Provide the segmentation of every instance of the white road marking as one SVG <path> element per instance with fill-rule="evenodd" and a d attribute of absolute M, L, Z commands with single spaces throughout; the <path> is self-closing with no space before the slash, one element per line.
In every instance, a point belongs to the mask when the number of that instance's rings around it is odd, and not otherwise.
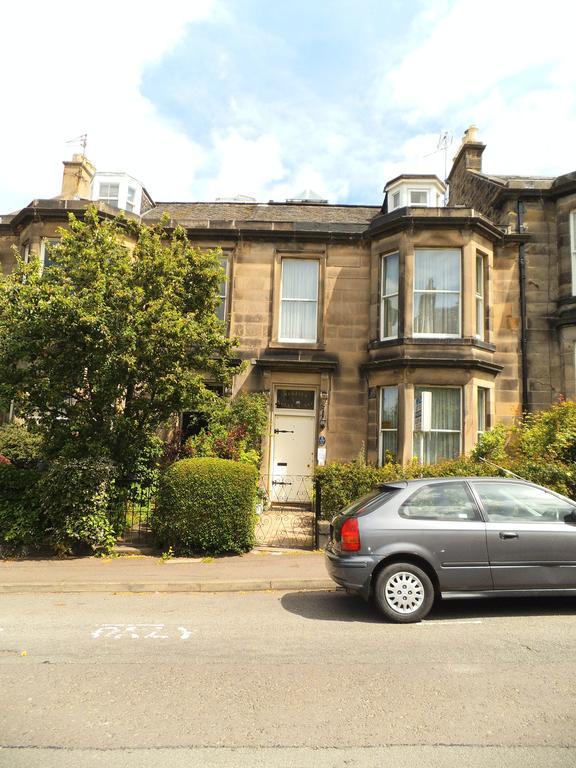
<path fill-rule="evenodd" d="M 135 624 L 107 623 L 99 626 L 90 634 L 93 639 L 105 638 L 116 639 L 153 639 L 157 640 L 170 639 L 170 634 L 166 634 L 166 625 L 162 624 Z M 180 640 L 188 640 L 196 630 L 190 630 L 184 627 L 178 627 L 177 629 L 180 634 Z"/>

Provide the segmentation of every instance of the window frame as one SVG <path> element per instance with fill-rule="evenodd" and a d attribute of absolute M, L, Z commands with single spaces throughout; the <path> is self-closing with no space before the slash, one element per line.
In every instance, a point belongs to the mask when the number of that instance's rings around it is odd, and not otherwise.
<path fill-rule="evenodd" d="M 44 269 L 51 266 L 50 264 L 46 265 L 47 247 L 47 243 L 51 247 L 60 243 L 61 238 L 57 237 L 49 237 L 43 236 L 40 241 L 40 251 L 39 256 L 40 260 L 41 268 Z"/>
<path fill-rule="evenodd" d="M 453 523 L 459 524 L 464 523 L 480 523 L 484 522 L 483 513 L 476 496 L 472 491 L 465 479 L 459 480 L 425 484 L 414 490 L 410 496 L 404 500 L 398 508 L 398 516 L 405 520 L 412 520 L 418 522 L 430 522 Z M 474 517 L 462 517 L 458 518 L 435 516 L 437 517 L 402 514 L 402 509 L 409 504 L 412 499 L 423 491 L 438 487 L 441 488 L 446 486 L 453 487 L 462 487 L 472 507 Z"/>
<path fill-rule="evenodd" d="M 381 341 L 385 341 L 399 338 L 400 318 L 400 253 L 398 249 L 394 251 L 381 255 L 380 268 L 380 301 L 379 308 L 380 312 L 379 325 L 379 336 Z M 397 310 L 396 333 L 391 335 L 384 335 L 384 313 L 383 309 L 385 300 L 393 298 L 395 295 L 397 298 Z M 386 259 L 397 256 L 398 270 L 398 276 L 395 293 L 385 294 L 385 276 L 384 274 Z"/>
<path fill-rule="evenodd" d="M 489 408 L 490 404 L 490 390 L 488 387 L 478 386 L 476 392 L 477 400 L 476 404 L 477 426 L 477 439 L 479 439 L 484 433 L 490 429 L 490 412 Z M 482 393 L 483 402 L 483 406 L 481 410 L 481 400 L 480 393 Z M 481 420 L 483 423 L 483 428 L 481 428 Z"/>
<path fill-rule="evenodd" d="M 412 325 L 413 329 L 416 327 L 416 311 L 417 305 L 416 298 L 417 294 L 450 295 L 458 295 L 458 333 L 437 333 L 417 332 L 413 330 L 413 338 L 462 338 L 463 289 L 463 257 L 462 248 L 415 248 L 414 252 L 412 289 Z M 416 289 L 417 265 L 417 254 L 422 251 L 433 251 L 444 252 L 449 251 L 459 254 L 458 265 L 459 263 L 459 291 L 448 290 Z"/>
<path fill-rule="evenodd" d="M 119 209 L 121 186 L 120 182 L 108 182 L 100 181 L 98 191 L 98 201 L 103 202 L 111 206 L 111 207 Z M 104 186 L 108 188 L 113 187 L 117 187 L 117 193 L 116 197 L 111 197 L 109 193 L 107 196 L 103 196 L 102 191 Z M 116 200 L 115 206 L 111 201 Z"/>
<path fill-rule="evenodd" d="M 475 263 L 475 338 L 483 342 L 486 337 L 486 319 L 485 315 L 486 301 L 486 257 L 481 252 L 476 252 Z M 480 287 L 477 278 L 481 275 Z"/>
<path fill-rule="evenodd" d="M 462 455 L 463 441 L 464 413 L 465 394 L 463 386 L 451 385 L 446 386 L 438 385 L 429 386 L 424 384 L 416 384 L 414 387 L 414 406 L 416 402 L 416 390 L 432 391 L 433 390 L 456 390 L 460 392 L 459 403 L 459 430 L 430 429 L 429 432 L 417 431 L 415 428 L 416 408 L 414 407 L 412 421 L 412 453 L 415 458 L 414 442 L 417 434 L 421 435 L 420 455 L 424 454 L 423 447 L 423 441 L 426 434 L 436 433 L 443 434 L 459 434 L 458 454 L 455 458 Z M 419 462 L 422 465 L 436 462 L 423 461 L 420 457 Z"/>
<path fill-rule="evenodd" d="M 227 323 L 229 288 L 229 283 L 231 266 L 231 257 L 224 253 L 219 259 L 221 267 L 225 270 L 225 278 L 222 284 L 224 288 L 223 294 L 219 292 L 220 302 L 216 309 L 216 314 L 219 320 L 225 324 Z M 218 310 L 222 307 L 222 318 L 220 318 Z"/>
<path fill-rule="evenodd" d="M 408 188 L 408 201 L 410 207 L 430 207 L 430 190 L 427 188 L 420 188 L 417 187 L 413 188 Z M 412 197 L 413 193 L 421 194 L 425 195 L 425 203 L 417 203 L 413 202 Z"/>
<path fill-rule="evenodd" d="M 290 344 L 299 344 L 314 345 L 319 343 L 320 290 L 321 272 L 321 260 L 316 256 L 309 258 L 303 256 L 287 254 L 281 256 L 280 265 L 279 299 L 278 308 L 278 342 Z M 288 261 L 316 263 L 316 294 L 315 299 L 304 299 L 289 297 L 283 297 L 284 265 Z M 313 339 L 309 338 L 294 338 L 282 335 L 282 329 L 284 302 L 315 303 L 315 336 Z"/>
<path fill-rule="evenodd" d="M 576 297 L 576 210 L 572 210 L 569 215 L 570 243 L 571 281 L 571 295 Z"/>
<path fill-rule="evenodd" d="M 542 525 L 565 524 L 565 519 L 560 520 L 540 519 L 533 517 L 528 518 L 516 517 L 509 519 L 491 519 L 490 514 L 488 513 L 479 489 L 477 485 L 487 485 L 505 487 L 519 486 L 538 491 L 550 496 L 557 501 L 571 507 L 576 513 L 576 503 L 572 500 L 565 497 L 549 489 L 542 488 L 533 484 L 519 480 L 512 480 L 506 483 L 504 478 L 491 479 L 478 477 L 470 480 L 468 483 L 480 509 L 484 520 L 488 524 L 499 526 L 514 527 L 520 525 L 534 524 L 539 526 Z M 521 500 L 518 504 L 522 504 Z"/>
<path fill-rule="evenodd" d="M 400 395 L 398 385 L 384 385 L 379 387 L 378 404 L 378 463 L 380 467 L 384 464 L 383 445 L 383 432 L 391 433 L 395 433 L 395 447 L 394 454 L 396 461 L 398 458 L 398 427 L 399 417 Z M 396 426 L 393 428 L 384 428 L 382 425 L 382 419 L 383 399 L 385 390 L 396 390 Z"/>
<path fill-rule="evenodd" d="M 401 195 L 401 190 L 397 190 L 397 191 L 391 193 L 391 210 L 395 210 L 401 207 L 402 202 Z M 397 198 L 397 202 L 395 202 L 396 197 Z"/>

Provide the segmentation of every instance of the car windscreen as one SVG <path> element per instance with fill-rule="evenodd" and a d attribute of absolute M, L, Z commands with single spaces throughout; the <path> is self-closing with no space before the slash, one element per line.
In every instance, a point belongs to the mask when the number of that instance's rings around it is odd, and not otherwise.
<path fill-rule="evenodd" d="M 379 506 L 386 502 L 387 500 L 400 491 L 400 488 L 392 486 L 384 488 L 375 488 L 363 496 L 357 499 L 338 513 L 342 516 L 348 516 L 356 513 L 360 511 L 368 510 L 374 506 Z"/>

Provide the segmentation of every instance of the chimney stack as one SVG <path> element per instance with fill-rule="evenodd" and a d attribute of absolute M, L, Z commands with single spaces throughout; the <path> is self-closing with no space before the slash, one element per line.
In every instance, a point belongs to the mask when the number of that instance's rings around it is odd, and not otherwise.
<path fill-rule="evenodd" d="M 96 169 L 86 158 L 83 154 L 74 154 L 71 161 L 63 161 L 64 168 L 61 193 L 60 197 L 63 199 L 84 199 L 89 200 L 91 197 L 91 185 Z"/>

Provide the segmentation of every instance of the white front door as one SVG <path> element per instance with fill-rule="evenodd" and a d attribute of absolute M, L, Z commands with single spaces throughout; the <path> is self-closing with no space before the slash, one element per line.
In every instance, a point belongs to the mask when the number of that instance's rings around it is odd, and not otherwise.
<path fill-rule="evenodd" d="M 270 497 L 271 502 L 295 502 L 308 503 L 311 499 L 311 477 L 314 471 L 314 456 L 316 433 L 315 391 L 278 388 L 276 394 L 272 441 L 272 459 Z"/>

